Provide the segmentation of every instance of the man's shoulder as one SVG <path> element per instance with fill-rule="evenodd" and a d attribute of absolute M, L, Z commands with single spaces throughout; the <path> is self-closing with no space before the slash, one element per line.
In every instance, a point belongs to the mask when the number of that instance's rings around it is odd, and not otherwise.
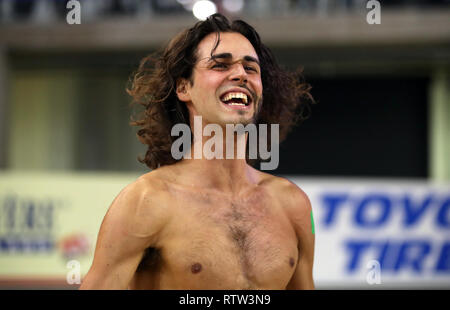
<path fill-rule="evenodd" d="M 131 200 L 136 202 L 143 199 L 149 195 L 154 196 L 163 191 L 164 187 L 164 183 L 159 179 L 154 171 L 149 172 L 140 176 L 132 182 L 124 187 L 116 198 L 122 198 L 127 200 Z"/>
<path fill-rule="evenodd" d="M 298 212 L 304 213 L 305 212 L 309 213 L 311 209 L 311 206 L 309 198 L 305 192 L 296 184 L 290 180 L 286 178 L 265 173 L 261 172 L 262 176 L 263 183 L 268 187 L 273 194 L 276 199 L 280 201 L 287 211 L 299 213 Z"/>
<path fill-rule="evenodd" d="M 305 192 L 295 183 L 288 179 L 284 177 L 274 175 L 260 171 L 260 175 L 261 183 L 275 190 L 280 194 L 288 194 L 298 196 L 298 195 L 302 196 L 306 196 Z"/>
<path fill-rule="evenodd" d="M 134 214 L 138 216 L 142 213 L 147 213 L 151 207 L 151 209 L 159 208 L 163 205 L 164 195 L 167 191 L 165 183 L 158 175 L 155 170 L 142 175 L 132 182 L 124 187 L 115 198 L 110 208 L 111 213 L 111 209 L 116 210 L 121 209 L 120 213 L 124 213 L 131 216 Z"/>
<path fill-rule="evenodd" d="M 133 189 L 142 191 L 148 193 L 154 193 L 152 194 L 161 193 L 167 191 L 168 187 L 167 186 L 167 182 L 162 175 L 164 175 L 163 168 L 159 168 L 154 170 L 153 170 L 142 175 L 137 178 L 134 182 L 129 185 Z"/>
<path fill-rule="evenodd" d="M 136 181 L 140 184 L 149 188 L 152 190 L 161 192 L 168 191 L 169 188 L 172 181 L 178 177 L 180 173 L 180 168 L 177 169 L 177 164 L 172 164 L 170 165 L 165 165 L 144 174 L 139 177 Z"/>

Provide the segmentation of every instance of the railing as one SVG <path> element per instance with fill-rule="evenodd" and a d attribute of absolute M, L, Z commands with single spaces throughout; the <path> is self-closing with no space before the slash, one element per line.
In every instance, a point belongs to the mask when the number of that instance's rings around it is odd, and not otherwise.
<path fill-rule="evenodd" d="M 229 15 L 242 15 L 258 17 L 291 16 L 324 16 L 359 12 L 366 9 L 367 0 L 279 0 L 275 1 L 269 0 L 214 0 L 217 11 Z M 105 19 L 116 18 L 133 18 L 150 19 L 154 17 L 168 16 L 191 15 L 193 6 L 198 0 L 78 0 L 81 6 L 83 22 L 100 22 Z M 29 22 L 34 23 L 55 23 L 64 21 L 68 11 L 67 4 L 68 0 L 0 0 L 0 24 L 5 24 Z M 422 9 L 441 7 L 450 8 L 450 0 L 395 0 L 383 1 L 379 0 L 383 9 L 395 8 Z"/>

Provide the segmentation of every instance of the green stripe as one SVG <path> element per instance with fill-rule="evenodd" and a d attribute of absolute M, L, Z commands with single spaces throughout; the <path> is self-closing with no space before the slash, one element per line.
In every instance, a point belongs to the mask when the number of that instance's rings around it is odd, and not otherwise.
<path fill-rule="evenodd" d="M 311 215 L 311 220 L 312 234 L 315 234 L 315 229 L 314 222 L 313 213 L 311 209 L 310 217 Z"/>

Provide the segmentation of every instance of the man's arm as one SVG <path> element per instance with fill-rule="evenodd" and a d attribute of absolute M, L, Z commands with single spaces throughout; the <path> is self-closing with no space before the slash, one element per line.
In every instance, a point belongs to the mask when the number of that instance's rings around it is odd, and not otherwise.
<path fill-rule="evenodd" d="M 313 272 L 314 250 L 315 238 L 312 221 L 312 210 L 310 201 L 306 194 L 299 188 L 296 185 L 292 184 L 290 190 L 289 201 L 290 199 L 288 211 L 290 219 L 294 227 L 298 240 L 298 247 L 299 255 L 296 269 L 286 289 L 314 289 Z"/>
<path fill-rule="evenodd" d="M 148 182 L 139 178 L 137 181 L 127 186 L 116 198 L 111 205 L 102 223 L 98 237 L 92 266 L 83 281 L 79 289 L 127 289 L 146 248 L 156 244 L 159 231 L 165 223 L 165 214 L 153 202 Z"/>

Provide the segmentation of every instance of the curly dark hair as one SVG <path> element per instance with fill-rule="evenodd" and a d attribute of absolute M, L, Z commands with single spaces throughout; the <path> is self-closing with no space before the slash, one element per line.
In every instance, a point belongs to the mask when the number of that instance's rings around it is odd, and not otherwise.
<path fill-rule="evenodd" d="M 263 102 L 254 124 L 279 124 L 279 138 L 281 143 L 294 125 L 299 123 L 308 116 L 313 99 L 310 93 L 311 86 L 305 83 L 300 69 L 295 74 L 282 70 L 277 63 L 271 51 L 261 42 L 260 37 L 254 28 L 242 20 L 236 20 L 230 23 L 226 17 L 220 14 L 215 14 L 203 21 L 197 22 L 193 27 L 183 31 L 174 37 L 163 51 L 146 57 L 142 59 L 138 68 L 131 78 L 131 86 L 126 90 L 133 98 L 133 103 L 144 106 L 144 110 L 137 119 L 131 118 L 131 125 L 139 128 L 137 135 L 140 141 L 149 146 L 144 158 L 137 158 L 141 163 L 145 163 L 150 169 L 154 169 L 177 162 L 171 155 L 171 144 L 179 137 L 171 137 L 171 127 L 179 122 L 190 125 L 189 113 L 185 104 L 179 100 L 176 94 L 176 81 L 181 78 L 187 79 L 192 82 L 192 73 L 197 60 L 197 46 L 209 33 L 217 33 L 218 37 L 211 55 L 217 47 L 220 41 L 220 32 L 232 32 L 239 33 L 246 37 L 255 49 L 260 62 L 263 91 Z M 270 130 L 266 146 L 270 146 Z"/>

